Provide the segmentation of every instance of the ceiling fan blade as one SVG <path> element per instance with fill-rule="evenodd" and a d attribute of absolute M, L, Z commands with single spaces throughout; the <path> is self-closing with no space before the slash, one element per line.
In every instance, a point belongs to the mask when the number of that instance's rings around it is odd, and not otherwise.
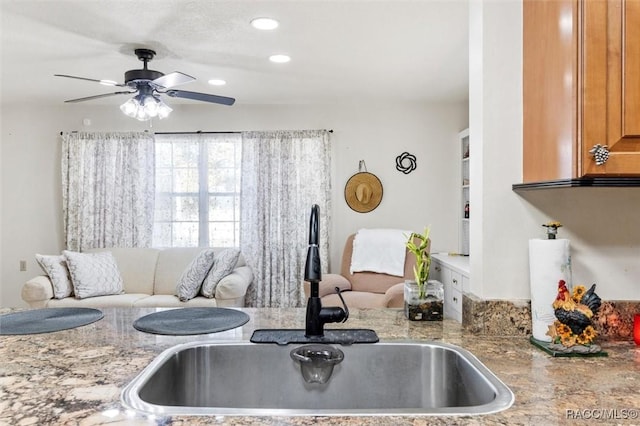
<path fill-rule="evenodd" d="M 166 94 L 172 97 L 175 97 L 207 102 L 220 104 L 227 105 L 234 105 L 235 99 L 233 98 L 221 96 L 202 93 L 186 91 L 178 90 L 167 90 Z"/>
<path fill-rule="evenodd" d="M 97 95 L 86 97 L 74 99 L 63 101 L 66 103 L 73 103 L 86 101 L 96 99 L 113 96 L 116 95 L 126 94 L 131 95 L 137 93 L 136 91 L 119 91 L 121 92 L 117 92 Z"/>
<path fill-rule="evenodd" d="M 58 74 L 54 74 L 54 76 L 61 77 L 76 79 L 94 82 L 105 85 L 109 86 L 126 87 L 128 87 L 126 85 L 115 82 L 108 80 L 101 80 L 93 79 L 82 77 L 67 75 Z"/>
<path fill-rule="evenodd" d="M 195 78 L 186 74 L 179 72 L 174 72 L 162 76 L 150 82 L 153 83 L 152 84 L 161 88 L 168 88 L 187 83 L 195 81 Z"/>

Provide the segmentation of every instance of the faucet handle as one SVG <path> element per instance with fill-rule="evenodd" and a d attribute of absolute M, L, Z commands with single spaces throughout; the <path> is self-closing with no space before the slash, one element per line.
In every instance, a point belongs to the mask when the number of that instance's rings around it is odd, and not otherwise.
<path fill-rule="evenodd" d="M 341 291 L 339 287 L 336 286 L 335 288 L 336 292 L 340 299 L 343 305 L 345 313 L 345 316 L 342 322 L 346 322 L 349 316 L 349 310 L 347 305 L 342 295 L 341 296 Z"/>

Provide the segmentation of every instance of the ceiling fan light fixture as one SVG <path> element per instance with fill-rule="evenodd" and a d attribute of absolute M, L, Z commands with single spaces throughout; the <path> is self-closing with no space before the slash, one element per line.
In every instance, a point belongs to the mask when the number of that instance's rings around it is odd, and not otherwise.
<path fill-rule="evenodd" d="M 173 110 L 157 96 L 149 95 L 137 95 L 128 100 L 120 106 L 121 111 L 126 115 L 141 121 L 147 121 L 158 116 L 159 119 L 167 118 L 171 112 Z"/>
<path fill-rule="evenodd" d="M 160 100 L 152 96 L 147 96 L 144 100 L 143 104 L 143 108 L 146 116 L 152 118 L 158 115 L 159 104 Z"/>
<path fill-rule="evenodd" d="M 135 118 L 139 105 L 139 104 L 135 98 L 135 97 L 128 100 L 120 106 L 121 111 L 127 116 Z"/>
<path fill-rule="evenodd" d="M 147 115 L 146 111 L 142 108 L 139 107 L 136 113 L 136 114 L 135 118 L 140 121 L 147 121 L 151 119 L 151 117 Z"/>
<path fill-rule="evenodd" d="M 100 80 L 63 74 L 54 74 L 54 76 L 90 81 L 104 85 L 121 87 L 126 89 L 109 93 L 66 100 L 65 103 L 71 103 L 80 102 L 120 95 L 128 95 L 133 96 L 119 106 L 123 114 L 141 121 L 146 121 L 156 117 L 160 119 L 167 118 L 173 110 L 161 100 L 161 95 L 229 106 L 235 103 L 235 98 L 204 93 L 172 89 L 175 86 L 191 82 L 196 79 L 184 73 L 176 71 L 168 74 L 148 69 L 148 62 L 155 56 L 156 52 L 150 49 L 140 48 L 133 51 L 144 64 L 142 69 L 129 70 L 125 72 L 124 84 L 120 84 L 110 80 Z M 226 84 L 225 80 L 212 79 L 209 84 L 216 85 Z"/>
<path fill-rule="evenodd" d="M 161 119 L 167 118 L 169 115 L 173 110 L 173 109 L 169 107 L 166 103 L 159 99 L 159 101 L 157 115 L 158 118 Z"/>
<path fill-rule="evenodd" d="M 250 21 L 250 24 L 255 28 L 261 30 L 271 30 L 275 29 L 279 26 L 279 22 L 272 18 L 262 17 L 258 17 L 260 18 L 255 18 Z"/>

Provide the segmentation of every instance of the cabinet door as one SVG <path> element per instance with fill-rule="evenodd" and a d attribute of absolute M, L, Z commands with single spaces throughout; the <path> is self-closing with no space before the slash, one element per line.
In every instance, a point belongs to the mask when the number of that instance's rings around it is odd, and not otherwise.
<path fill-rule="evenodd" d="M 579 58 L 581 64 L 583 84 L 581 122 L 579 126 L 582 130 L 580 159 L 582 175 L 592 176 L 603 175 L 640 175 L 640 0 L 582 0 L 580 9 L 582 26 L 580 32 L 582 40 Z M 605 164 L 598 166 L 589 151 L 596 144 L 607 145 L 611 154 Z"/>
<path fill-rule="evenodd" d="M 562 0 L 552 1 L 524 0 L 523 5 L 523 182 L 531 182 L 575 178 L 580 172 L 577 161 L 579 155 L 577 119 L 578 111 L 577 88 L 578 76 L 578 14 L 577 0 Z"/>

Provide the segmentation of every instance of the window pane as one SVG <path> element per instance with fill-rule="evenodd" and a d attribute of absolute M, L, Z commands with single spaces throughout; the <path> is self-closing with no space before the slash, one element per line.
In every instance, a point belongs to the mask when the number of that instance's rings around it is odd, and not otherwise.
<path fill-rule="evenodd" d="M 199 219 L 199 209 L 198 196 L 174 196 L 174 220 L 179 221 L 194 221 L 197 223 Z"/>
<path fill-rule="evenodd" d="M 239 205 L 241 154 L 241 136 L 237 134 L 203 134 L 199 135 L 165 134 L 157 134 L 156 139 L 156 195 L 154 237 L 154 245 L 159 247 L 180 246 L 196 246 L 200 244 L 220 246 L 239 246 Z M 199 235 L 208 227 L 204 235 Z M 210 242 L 201 240 L 210 238 Z"/>
<path fill-rule="evenodd" d="M 173 225 L 173 232 L 172 247 L 198 247 L 198 223 L 184 222 L 175 222 Z"/>
<path fill-rule="evenodd" d="M 213 247 L 231 247 L 236 246 L 235 233 L 235 227 L 233 222 L 209 222 L 209 245 Z"/>
<path fill-rule="evenodd" d="M 235 215 L 234 196 L 222 196 L 219 195 L 215 196 L 209 196 L 209 221 L 234 221 Z"/>
<path fill-rule="evenodd" d="M 236 180 L 240 181 L 236 177 L 236 171 L 233 169 L 222 168 L 220 169 L 210 169 L 208 178 L 208 182 L 209 192 L 236 192 Z"/>
<path fill-rule="evenodd" d="M 183 142 L 179 143 L 173 143 L 173 167 L 192 167 L 197 166 L 198 162 L 199 152 L 199 144 L 196 142 Z"/>
<path fill-rule="evenodd" d="M 181 169 L 174 169 L 173 176 L 174 174 L 174 183 L 173 192 L 199 192 L 198 173 L 198 168 L 183 168 Z"/>
<path fill-rule="evenodd" d="M 210 142 L 207 147 L 208 151 L 208 164 L 209 168 L 226 167 L 231 167 L 234 165 L 235 147 L 235 143 L 221 142 Z"/>

